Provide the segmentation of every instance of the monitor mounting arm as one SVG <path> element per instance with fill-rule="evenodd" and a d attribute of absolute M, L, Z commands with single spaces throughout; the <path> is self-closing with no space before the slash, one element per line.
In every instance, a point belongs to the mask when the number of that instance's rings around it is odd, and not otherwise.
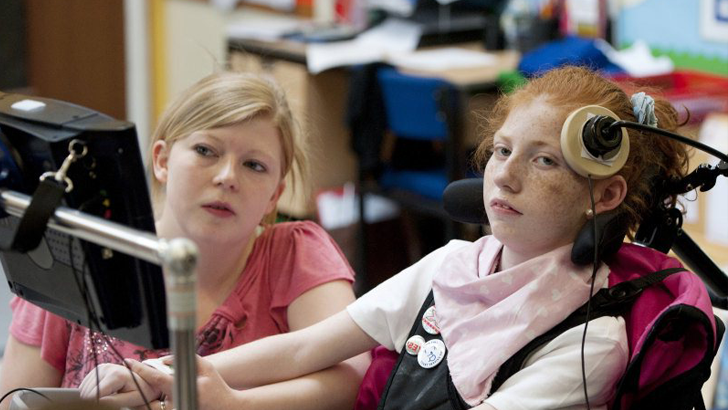
<path fill-rule="evenodd" d="M 165 272 L 165 280 L 168 321 L 174 358 L 175 377 L 174 392 L 177 410 L 192 410 L 197 408 L 195 342 L 196 312 L 196 280 L 197 246 L 190 240 L 182 238 L 168 240 L 157 237 L 150 233 L 137 230 L 66 207 L 58 207 L 48 223 L 48 227 L 118 252 L 122 252 L 154 264 L 162 266 Z M 22 217 L 31 202 L 31 198 L 24 194 L 9 190 L 0 189 L 0 209 L 13 216 Z"/>

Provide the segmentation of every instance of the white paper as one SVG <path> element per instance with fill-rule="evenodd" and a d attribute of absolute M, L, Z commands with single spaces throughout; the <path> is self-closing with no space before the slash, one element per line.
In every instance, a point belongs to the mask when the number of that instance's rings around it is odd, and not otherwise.
<path fill-rule="evenodd" d="M 399 67 L 420 70 L 443 70 L 461 68 L 470 68 L 494 65 L 497 60 L 493 54 L 471 50 L 455 48 L 443 48 L 441 49 L 420 51 L 394 56 L 390 60 L 391 63 Z"/>
<path fill-rule="evenodd" d="M 620 51 L 615 50 L 610 44 L 603 40 L 599 39 L 595 42 L 595 46 L 600 49 L 610 61 L 623 69 L 632 77 L 641 77 L 665 74 L 672 72 L 674 69 L 674 64 L 670 58 L 666 56 L 654 57 L 651 52 L 648 45 L 643 40 L 638 40 L 631 46 Z"/>
<path fill-rule="evenodd" d="M 728 43 L 728 3 L 724 0 L 701 0 L 700 7 L 700 20 L 699 24 L 701 36 L 706 40 L 718 42 L 723 44 Z"/>
<path fill-rule="evenodd" d="M 316 202 L 320 225 L 328 230 L 331 230 L 348 226 L 358 223 L 360 214 L 359 207 L 359 197 L 355 190 L 354 184 L 349 182 L 344 185 L 343 189 L 339 191 L 331 190 L 322 192 L 316 196 Z M 393 201 L 377 195 L 369 194 L 364 196 L 365 202 L 365 213 L 364 218 L 367 224 L 393 219 L 399 215 L 399 206 Z"/>
<path fill-rule="evenodd" d="M 410 0 L 368 0 L 365 2 L 368 9 L 379 9 L 384 10 L 392 14 L 404 17 L 408 17 L 411 16 L 415 8 L 415 2 Z"/>
<path fill-rule="evenodd" d="M 381 48 L 375 47 L 363 47 L 357 44 L 354 40 L 328 43 L 313 43 L 308 45 L 306 51 L 307 67 L 309 72 L 313 74 L 317 74 L 328 69 L 341 66 L 363 64 L 377 62 L 383 60 L 385 54 Z"/>
<path fill-rule="evenodd" d="M 421 37 L 422 27 L 418 24 L 412 22 L 394 18 L 389 18 L 382 23 L 360 34 L 355 41 L 364 46 L 380 46 L 388 52 L 410 52 L 416 49 Z"/>
<path fill-rule="evenodd" d="M 362 33 L 354 40 L 326 43 L 313 43 L 308 45 L 306 51 L 307 65 L 310 73 L 317 74 L 327 69 L 336 67 L 385 61 L 392 55 L 410 52 L 416 49 L 421 35 L 421 27 L 416 24 L 397 19 L 389 19 L 379 25 Z"/>

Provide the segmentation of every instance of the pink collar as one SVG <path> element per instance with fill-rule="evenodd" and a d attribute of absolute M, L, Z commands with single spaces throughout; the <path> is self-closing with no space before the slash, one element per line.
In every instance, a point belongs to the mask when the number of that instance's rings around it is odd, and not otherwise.
<path fill-rule="evenodd" d="M 448 255 L 432 281 L 437 315 L 445 344 L 448 348 L 448 366 L 455 386 L 465 401 L 474 407 L 488 397 L 493 379 L 499 367 L 509 358 L 529 342 L 559 323 L 588 300 L 589 288 L 592 266 L 576 266 L 570 260 L 571 244 L 567 245 L 503 271 L 493 273 L 503 246 L 495 237 L 487 236 Z M 606 284 L 609 269 L 603 264 L 596 275 L 595 293 Z"/>

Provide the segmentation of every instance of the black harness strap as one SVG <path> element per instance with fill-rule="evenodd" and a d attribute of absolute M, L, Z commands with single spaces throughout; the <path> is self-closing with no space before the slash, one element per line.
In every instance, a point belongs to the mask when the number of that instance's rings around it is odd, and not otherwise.
<path fill-rule="evenodd" d="M 450 377 L 446 359 L 447 353 L 441 363 L 431 369 L 424 369 L 419 366 L 416 356 L 410 355 L 403 350 L 389 378 L 377 410 L 464 410 L 471 408 L 459 395 Z M 682 268 L 671 268 L 660 271 L 598 291 L 592 299 L 589 320 L 604 316 L 623 316 L 630 310 L 634 301 L 643 290 L 673 274 L 686 270 Z M 507 379 L 521 369 L 526 360 L 536 349 L 552 340 L 565 331 L 586 322 L 587 304 L 584 304 L 563 321 L 550 330 L 536 338 L 517 352 L 500 367 L 492 385 L 491 392 L 495 392 Z M 426 333 L 421 325 L 421 319 L 425 312 L 434 302 L 432 290 L 422 306 L 409 335 L 419 334 L 427 339 L 441 338 L 440 335 L 433 336 Z"/>
<path fill-rule="evenodd" d="M 470 408 L 460 397 L 451 381 L 447 364 L 447 352 L 439 364 L 429 369 L 422 368 L 419 364 L 416 355 L 411 355 L 403 349 L 395 367 L 391 373 L 379 403 L 378 410 L 465 410 Z M 425 340 L 442 339 L 440 334 L 434 335 L 427 333 L 422 325 L 421 319 L 429 307 L 435 303 L 433 293 L 431 290 L 418 314 L 417 318 L 408 336 L 421 335 Z"/>
<path fill-rule="evenodd" d="M 677 272 L 685 271 L 685 268 L 671 268 L 655 272 L 633 280 L 620 283 L 612 287 L 599 290 L 592 299 L 589 321 L 604 316 L 624 316 L 630 309 L 637 296 L 646 288 Z M 587 304 L 584 304 L 559 324 L 545 333 L 537 337 L 511 357 L 499 368 L 492 385 L 491 392 L 495 391 L 511 376 L 521 369 L 526 360 L 536 349 L 552 340 L 567 330 L 586 322 Z"/>
<path fill-rule="evenodd" d="M 19 252 L 27 252 L 37 248 L 41 241 L 45 232 L 48 221 L 53 215 L 60 204 L 64 196 L 66 187 L 63 183 L 58 181 L 53 178 L 45 178 L 40 182 L 33 195 L 31 201 L 13 235 L 0 242 L 0 249 L 5 250 L 11 250 Z"/>

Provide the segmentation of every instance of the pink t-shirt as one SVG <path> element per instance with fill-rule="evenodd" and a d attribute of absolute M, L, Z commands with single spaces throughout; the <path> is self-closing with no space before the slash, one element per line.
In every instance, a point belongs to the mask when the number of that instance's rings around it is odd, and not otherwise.
<path fill-rule="evenodd" d="M 203 356 L 228 349 L 270 335 L 288 332 L 287 307 L 303 293 L 319 285 L 336 280 L 354 281 L 354 273 L 340 249 L 326 232 L 312 221 L 280 223 L 267 228 L 256 241 L 245 268 L 236 286 L 224 303 L 214 311 L 210 319 L 197 333 L 197 353 Z M 11 302 L 13 316 L 10 333 L 21 342 L 40 347 L 42 358 L 64 374 L 61 387 L 77 387 L 89 371 L 95 367 L 94 349 L 98 363 L 121 363 L 109 346 L 113 346 L 123 357 L 141 360 L 166 355 L 168 351 L 154 351 L 94 332 L 92 344 L 88 329 L 59 317 L 16 297 Z"/>

